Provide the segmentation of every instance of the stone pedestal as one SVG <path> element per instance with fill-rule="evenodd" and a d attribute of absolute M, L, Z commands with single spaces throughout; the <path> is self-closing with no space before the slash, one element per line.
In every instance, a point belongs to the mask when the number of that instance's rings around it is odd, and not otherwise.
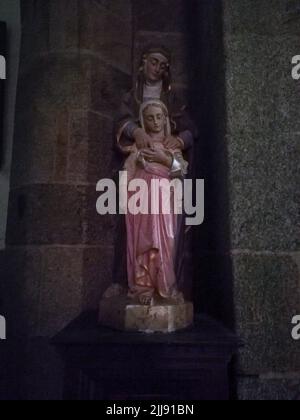
<path fill-rule="evenodd" d="M 149 306 L 137 304 L 125 296 L 116 296 L 118 297 L 105 298 L 100 302 L 99 315 L 99 321 L 100 325 L 123 331 L 127 331 L 149 333 L 170 333 L 187 328 L 193 324 L 194 312 L 193 304 L 187 302 L 178 304 L 170 303 L 160 303 Z"/>

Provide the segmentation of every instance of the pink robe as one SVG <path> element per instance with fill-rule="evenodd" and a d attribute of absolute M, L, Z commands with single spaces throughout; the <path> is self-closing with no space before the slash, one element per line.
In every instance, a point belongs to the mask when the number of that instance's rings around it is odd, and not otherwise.
<path fill-rule="evenodd" d="M 160 188 L 160 214 L 155 215 L 151 214 L 147 215 L 140 214 L 136 215 L 129 214 L 126 216 L 127 238 L 127 264 L 129 288 L 129 295 L 132 297 L 151 294 L 155 292 L 163 298 L 169 298 L 177 291 L 176 282 L 175 267 L 176 239 L 178 216 L 174 214 L 174 204 L 173 191 L 171 190 L 171 214 L 163 214 L 162 209 L 162 191 Z M 137 168 L 134 177 L 146 181 L 148 188 L 148 201 L 151 210 L 151 180 L 155 179 L 160 180 L 164 179 L 171 180 L 168 168 L 156 163 L 151 163 L 147 162 L 145 168 Z M 129 193 L 129 198 L 135 193 Z"/>

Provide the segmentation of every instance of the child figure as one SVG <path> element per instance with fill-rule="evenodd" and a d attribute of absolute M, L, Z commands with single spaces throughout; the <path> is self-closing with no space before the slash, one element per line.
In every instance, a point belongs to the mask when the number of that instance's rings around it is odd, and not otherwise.
<path fill-rule="evenodd" d="M 184 302 L 183 295 L 178 292 L 175 270 L 176 237 L 178 230 L 178 217 L 172 204 L 170 214 L 164 214 L 160 209 L 159 214 L 142 214 L 134 215 L 129 212 L 126 216 L 127 240 L 127 265 L 129 289 L 129 296 L 137 299 L 142 305 L 149 305 L 154 304 L 155 298 L 166 299 L 176 302 Z M 146 181 L 148 188 L 143 194 L 147 194 L 144 199 L 151 204 L 151 184 L 152 180 L 166 180 L 170 181 L 175 178 L 183 178 L 187 173 L 188 164 L 185 160 L 180 149 L 169 149 L 165 147 L 164 141 L 171 132 L 168 111 L 165 105 L 160 100 L 152 100 L 142 104 L 140 112 L 140 121 L 142 127 L 150 137 L 152 141 L 147 149 L 138 150 L 136 146 L 132 146 L 130 156 L 126 159 L 125 168 L 129 180 L 137 179 Z M 163 200 L 163 192 L 160 188 L 160 204 Z M 171 199 L 171 204 L 175 201 Z"/>
<path fill-rule="evenodd" d="M 124 168 L 128 173 L 129 180 L 134 178 L 138 166 L 145 169 L 149 167 L 149 163 L 161 164 L 170 169 L 170 178 L 184 177 L 187 173 L 188 167 L 188 163 L 184 160 L 181 149 L 169 149 L 164 144 L 165 139 L 171 135 L 171 127 L 167 108 L 160 100 L 151 100 L 142 104 L 140 111 L 140 120 L 142 128 L 144 129 L 152 140 L 151 147 L 140 150 L 137 149 L 136 144 L 130 147 L 125 151 L 130 152 L 130 156 L 126 160 Z"/>

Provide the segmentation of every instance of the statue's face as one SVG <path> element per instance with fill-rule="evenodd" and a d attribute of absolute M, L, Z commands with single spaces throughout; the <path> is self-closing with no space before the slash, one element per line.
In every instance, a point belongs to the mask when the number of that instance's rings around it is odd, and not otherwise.
<path fill-rule="evenodd" d="M 155 133 L 159 133 L 163 131 L 166 123 L 166 118 L 163 111 L 160 107 L 154 106 L 150 106 L 145 109 L 144 114 L 144 123 L 146 132 Z"/>
<path fill-rule="evenodd" d="M 158 54 L 152 53 L 154 54 L 151 54 L 145 59 L 144 64 L 144 72 L 146 80 L 153 83 L 161 81 L 163 78 L 163 76 L 168 67 L 168 61 L 166 57 L 165 58 L 162 54 L 156 53 Z"/>

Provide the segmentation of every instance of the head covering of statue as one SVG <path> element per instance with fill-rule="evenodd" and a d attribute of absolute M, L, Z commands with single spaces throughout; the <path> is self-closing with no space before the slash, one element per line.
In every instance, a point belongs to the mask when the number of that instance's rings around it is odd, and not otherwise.
<path fill-rule="evenodd" d="M 171 74 L 171 54 L 168 49 L 163 46 L 157 46 L 149 45 L 143 51 L 138 72 L 136 86 L 136 98 L 141 104 L 143 101 L 143 92 L 144 84 L 148 82 L 149 72 L 151 77 L 151 61 L 153 60 L 157 62 L 160 67 L 158 73 L 153 76 L 158 78 L 156 82 L 162 82 L 162 93 L 166 95 L 171 91 L 171 85 L 172 81 Z M 156 80 L 149 80 L 153 83 Z"/>

